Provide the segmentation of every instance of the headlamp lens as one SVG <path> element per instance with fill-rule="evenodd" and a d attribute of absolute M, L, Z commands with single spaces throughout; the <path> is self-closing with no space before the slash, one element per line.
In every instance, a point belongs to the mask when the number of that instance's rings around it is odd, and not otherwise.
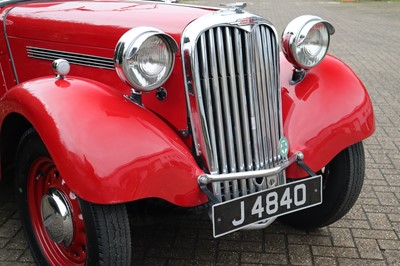
<path fill-rule="evenodd" d="M 310 67 L 314 66 L 320 62 L 323 58 L 328 50 L 329 42 L 329 35 L 327 29 L 323 23 L 317 23 L 310 28 L 307 33 L 301 33 L 298 38 L 297 42 L 297 46 L 295 50 L 295 57 L 302 65 L 306 67 Z M 303 30 L 306 31 L 307 29 Z"/>
<path fill-rule="evenodd" d="M 140 46 L 138 51 L 128 60 L 129 67 L 132 72 L 135 83 L 139 84 L 143 87 L 157 87 L 157 85 L 169 71 L 173 61 L 173 55 L 164 41 L 160 37 L 156 36 L 151 36 Z"/>

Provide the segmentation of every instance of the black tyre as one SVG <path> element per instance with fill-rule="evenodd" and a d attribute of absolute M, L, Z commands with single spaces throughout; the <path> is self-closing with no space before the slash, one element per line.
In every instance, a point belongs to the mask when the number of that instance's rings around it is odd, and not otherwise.
<path fill-rule="evenodd" d="M 131 255 L 130 228 L 125 204 L 113 205 L 100 205 L 87 202 L 75 196 L 63 179 L 47 150 L 37 133 L 32 128 L 23 135 L 18 148 L 16 162 L 16 191 L 22 222 L 28 243 L 35 262 L 39 265 L 130 265 Z"/>
<path fill-rule="evenodd" d="M 298 228 L 307 229 L 313 229 L 323 227 L 332 224 L 344 216 L 354 205 L 360 193 L 363 184 L 365 168 L 364 150 L 361 142 L 347 148 L 337 155 L 321 172 L 323 179 L 323 201 L 321 205 L 281 217 L 280 220 L 284 223 Z"/>

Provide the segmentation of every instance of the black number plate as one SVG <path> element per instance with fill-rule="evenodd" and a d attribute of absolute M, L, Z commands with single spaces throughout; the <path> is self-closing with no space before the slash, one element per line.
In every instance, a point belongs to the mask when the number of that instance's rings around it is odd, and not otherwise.
<path fill-rule="evenodd" d="M 268 219 L 290 213 L 321 204 L 322 200 L 322 178 L 321 175 L 293 182 L 255 193 L 221 203 L 213 205 L 212 210 L 212 217 L 214 237 L 218 237 L 238 230 L 247 226 L 247 225 L 267 220 Z"/>

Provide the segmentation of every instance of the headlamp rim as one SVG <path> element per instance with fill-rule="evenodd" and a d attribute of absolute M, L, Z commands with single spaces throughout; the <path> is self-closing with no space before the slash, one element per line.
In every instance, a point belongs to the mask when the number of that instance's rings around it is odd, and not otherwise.
<path fill-rule="evenodd" d="M 296 18 L 291 21 L 286 27 L 282 35 L 282 50 L 284 54 L 288 61 L 294 65 L 294 67 L 307 70 L 319 64 L 325 56 L 329 48 L 330 40 L 330 35 L 334 34 L 335 30 L 332 24 L 325 20 L 319 17 L 310 15 L 305 15 Z M 302 33 L 305 28 L 307 28 L 307 34 L 316 24 L 320 23 L 325 26 L 328 34 L 328 41 L 326 50 L 324 55 L 319 62 L 311 66 L 304 65 L 297 57 L 295 51 L 298 47 L 297 43 L 300 33 Z"/>
<path fill-rule="evenodd" d="M 135 89 L 141 91 L 150 91 L 162 86 L 172 73 L 175 61 L 175 55 L 178 50 L 178 46 L 175 40 L 169 35 L 158 29 L 151 27 L 137 27 L 130 30 L 123 35 L 122 36 L 117 43 L 114 53 L 114 64 L 116 72 L 123 82 Z M 127 61 L 133 57 L 140 49 L 144 42 L 153 36 L 158 36 L 166 45 L 171 54 L 171 63 L 167 72 L 159 81 L 149 86 L 143 86 L 135 81 L 134 79 L 129 76 L 129 68 Z"/>

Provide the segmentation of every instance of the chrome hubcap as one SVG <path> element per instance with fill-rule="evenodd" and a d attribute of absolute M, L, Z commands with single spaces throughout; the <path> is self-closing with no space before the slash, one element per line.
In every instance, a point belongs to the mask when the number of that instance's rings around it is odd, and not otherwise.
<path fill-rule="evenodd" d="M 59 244 L 62 243 L 66 246 L 68 246 L 71 244 L 73 237 L 73 224 L 72 217 L 69 205 L 64 194 L 57 189 L 53 188 L 49 190 L 49 193 L 43 196 L 41 202 L 41 213 L 45 229 L 47 233 L 53 241 Z"/>

